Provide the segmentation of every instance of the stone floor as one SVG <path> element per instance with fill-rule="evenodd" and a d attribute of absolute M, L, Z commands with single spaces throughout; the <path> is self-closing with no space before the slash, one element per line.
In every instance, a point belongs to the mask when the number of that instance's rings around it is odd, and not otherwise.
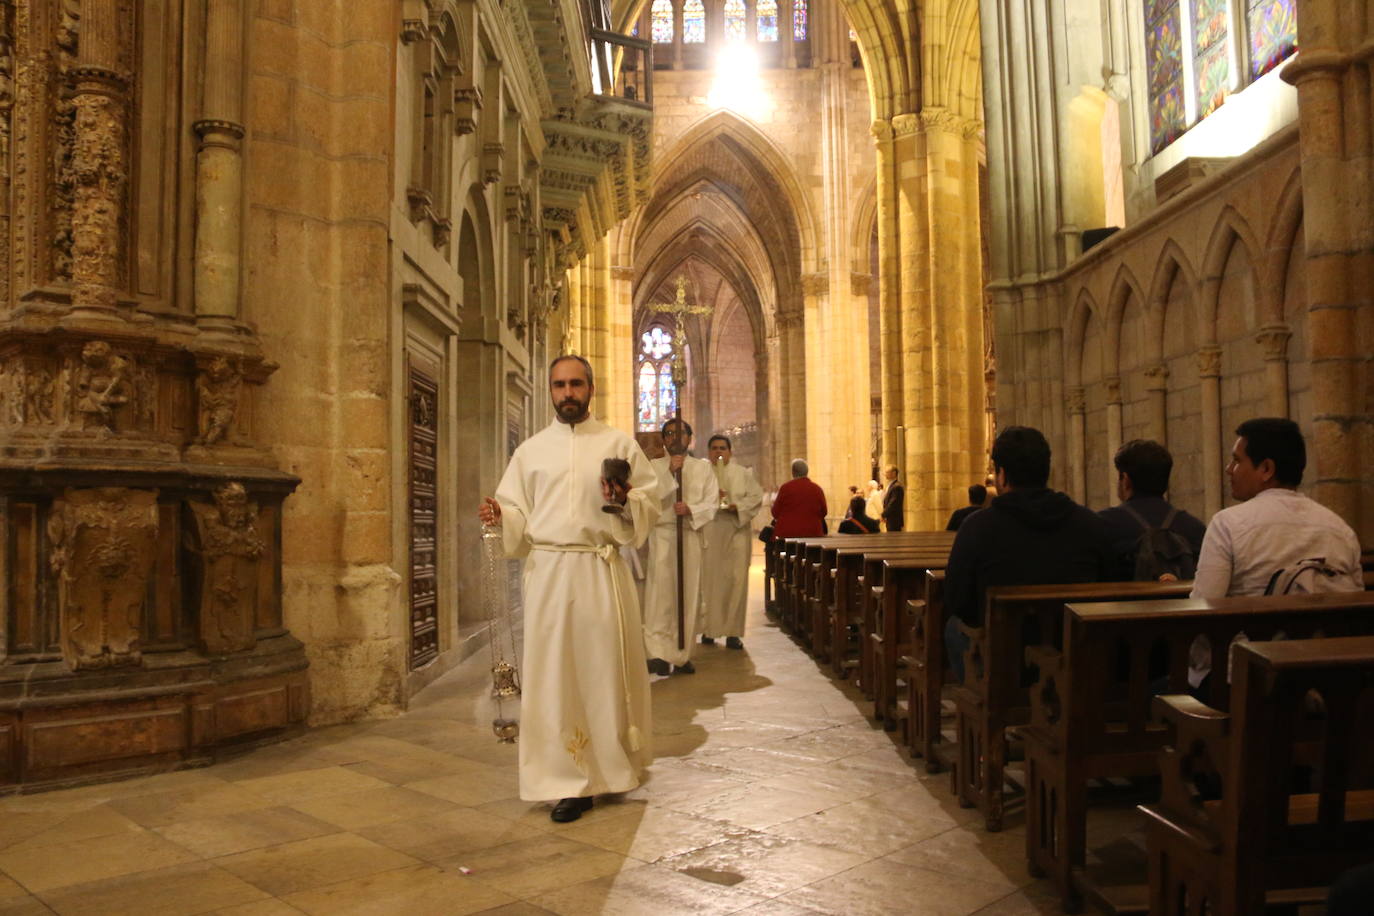
<path fill-rule="evenodd" d="M 657 759 L 645 786 L 623 797 L 603 798 L 577 823 L 556 826 L 548 818 L 549 805 L 518 800 L 514 746 L 497 744 L 490 733 L 491 706 L 482 696 L 488 659 L 475 658 L 428 689 L 402 718 L 327 729 L 206 769 L 0 801 L 0 914 L 295 914 L 593 914 L 742 913 L 793 916 L 812 914 L 1031 914 L 1060 912 L 1047 884 L 1027 877 L 1019 825 L 990 835 L 949 796 L 947 775 L 929 776 L 864 719 L 858 696 L 830 679 L 758 611 L 762 580 L 756 566 L 746 651 L 699 647 L 696 675 L 658 679 L 653 687 Z"/>

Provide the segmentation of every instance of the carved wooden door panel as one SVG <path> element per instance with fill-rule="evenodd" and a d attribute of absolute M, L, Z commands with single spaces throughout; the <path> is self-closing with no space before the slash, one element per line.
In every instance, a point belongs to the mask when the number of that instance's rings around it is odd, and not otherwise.
<path fill-rule="evenodd" d="M 438 503 L 437 484 L 438 478 L 437 455 L 439 417 L 439 400 L 436 373 L 417 361 L 408 361 L 410 520 L 410 617 L 409 668 L 414 671 L 434 660 L 439 652 L 437 612 Z"/>

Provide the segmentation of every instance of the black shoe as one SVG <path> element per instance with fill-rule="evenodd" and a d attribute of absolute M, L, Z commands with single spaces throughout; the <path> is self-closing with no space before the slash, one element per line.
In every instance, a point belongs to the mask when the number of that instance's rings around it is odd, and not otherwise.
<path fill-rule="evenodd" d="M 670 674 L 671 670 L 671 666 L 666 660 L 658 658 L 653 658 L 648 660 L 647 664 L 648 672 L 653 675 L 666 676 Z"/>
<path fill-rule="evenodd" d="M 701 644 L 706 645 L 715 645 L 715 639 L 710 636 L 702 635 L 700 638 Z"/>
<path fill-rule="evenodd" d="M 678 674 L 695 674 L 695 669 L 693 663 L 689 661 L 681 665 L 673 666 L 673 673 Z"/>
<path fill-rule="evenodd" d="M 552 821 L 562 823 L 574 821 L 580 818 L 583 812 L 593 808 L 593 797 L 569 797 L 561 800 L 555 806 L 550 815 Z"/>
<path fill-rule="evenodd" d="M 742 640 L 738 637 L 732 636 L 726 638 L 726 645 L 727 649 L 742 650 L 743 648 Z"/>

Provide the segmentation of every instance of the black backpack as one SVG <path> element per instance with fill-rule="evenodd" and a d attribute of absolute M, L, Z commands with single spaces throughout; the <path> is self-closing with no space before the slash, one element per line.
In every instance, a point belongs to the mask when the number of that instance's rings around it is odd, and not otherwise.
<path fill-rule="evenodd" d="M 1159 527 L 1153 527 L 1137 512 L 1128 505 L 1121 505 L 1143 528 L 1135 547 L 1133 581 L 1158 581 L 1161 575 L 1170 574 L 1179 580 L 1195 579 L 1197 558 L 1189 541 L 1181 534 L 1170 529 L 1179 511 L 1172 507 Z"/>

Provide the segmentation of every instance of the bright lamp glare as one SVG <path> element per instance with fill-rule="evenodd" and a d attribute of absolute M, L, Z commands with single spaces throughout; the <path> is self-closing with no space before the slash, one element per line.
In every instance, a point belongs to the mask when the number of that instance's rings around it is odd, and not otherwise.
<path fill-rule="evenodd" d="M 727 108 L 761 121 L 771 110 L 771 100 L 763 88 L 758 57 L 754 50 L 742 43 L 727 46 L 717 58 L 714 81 L 708 96 L 708 104 L 714 108 Z"/>

